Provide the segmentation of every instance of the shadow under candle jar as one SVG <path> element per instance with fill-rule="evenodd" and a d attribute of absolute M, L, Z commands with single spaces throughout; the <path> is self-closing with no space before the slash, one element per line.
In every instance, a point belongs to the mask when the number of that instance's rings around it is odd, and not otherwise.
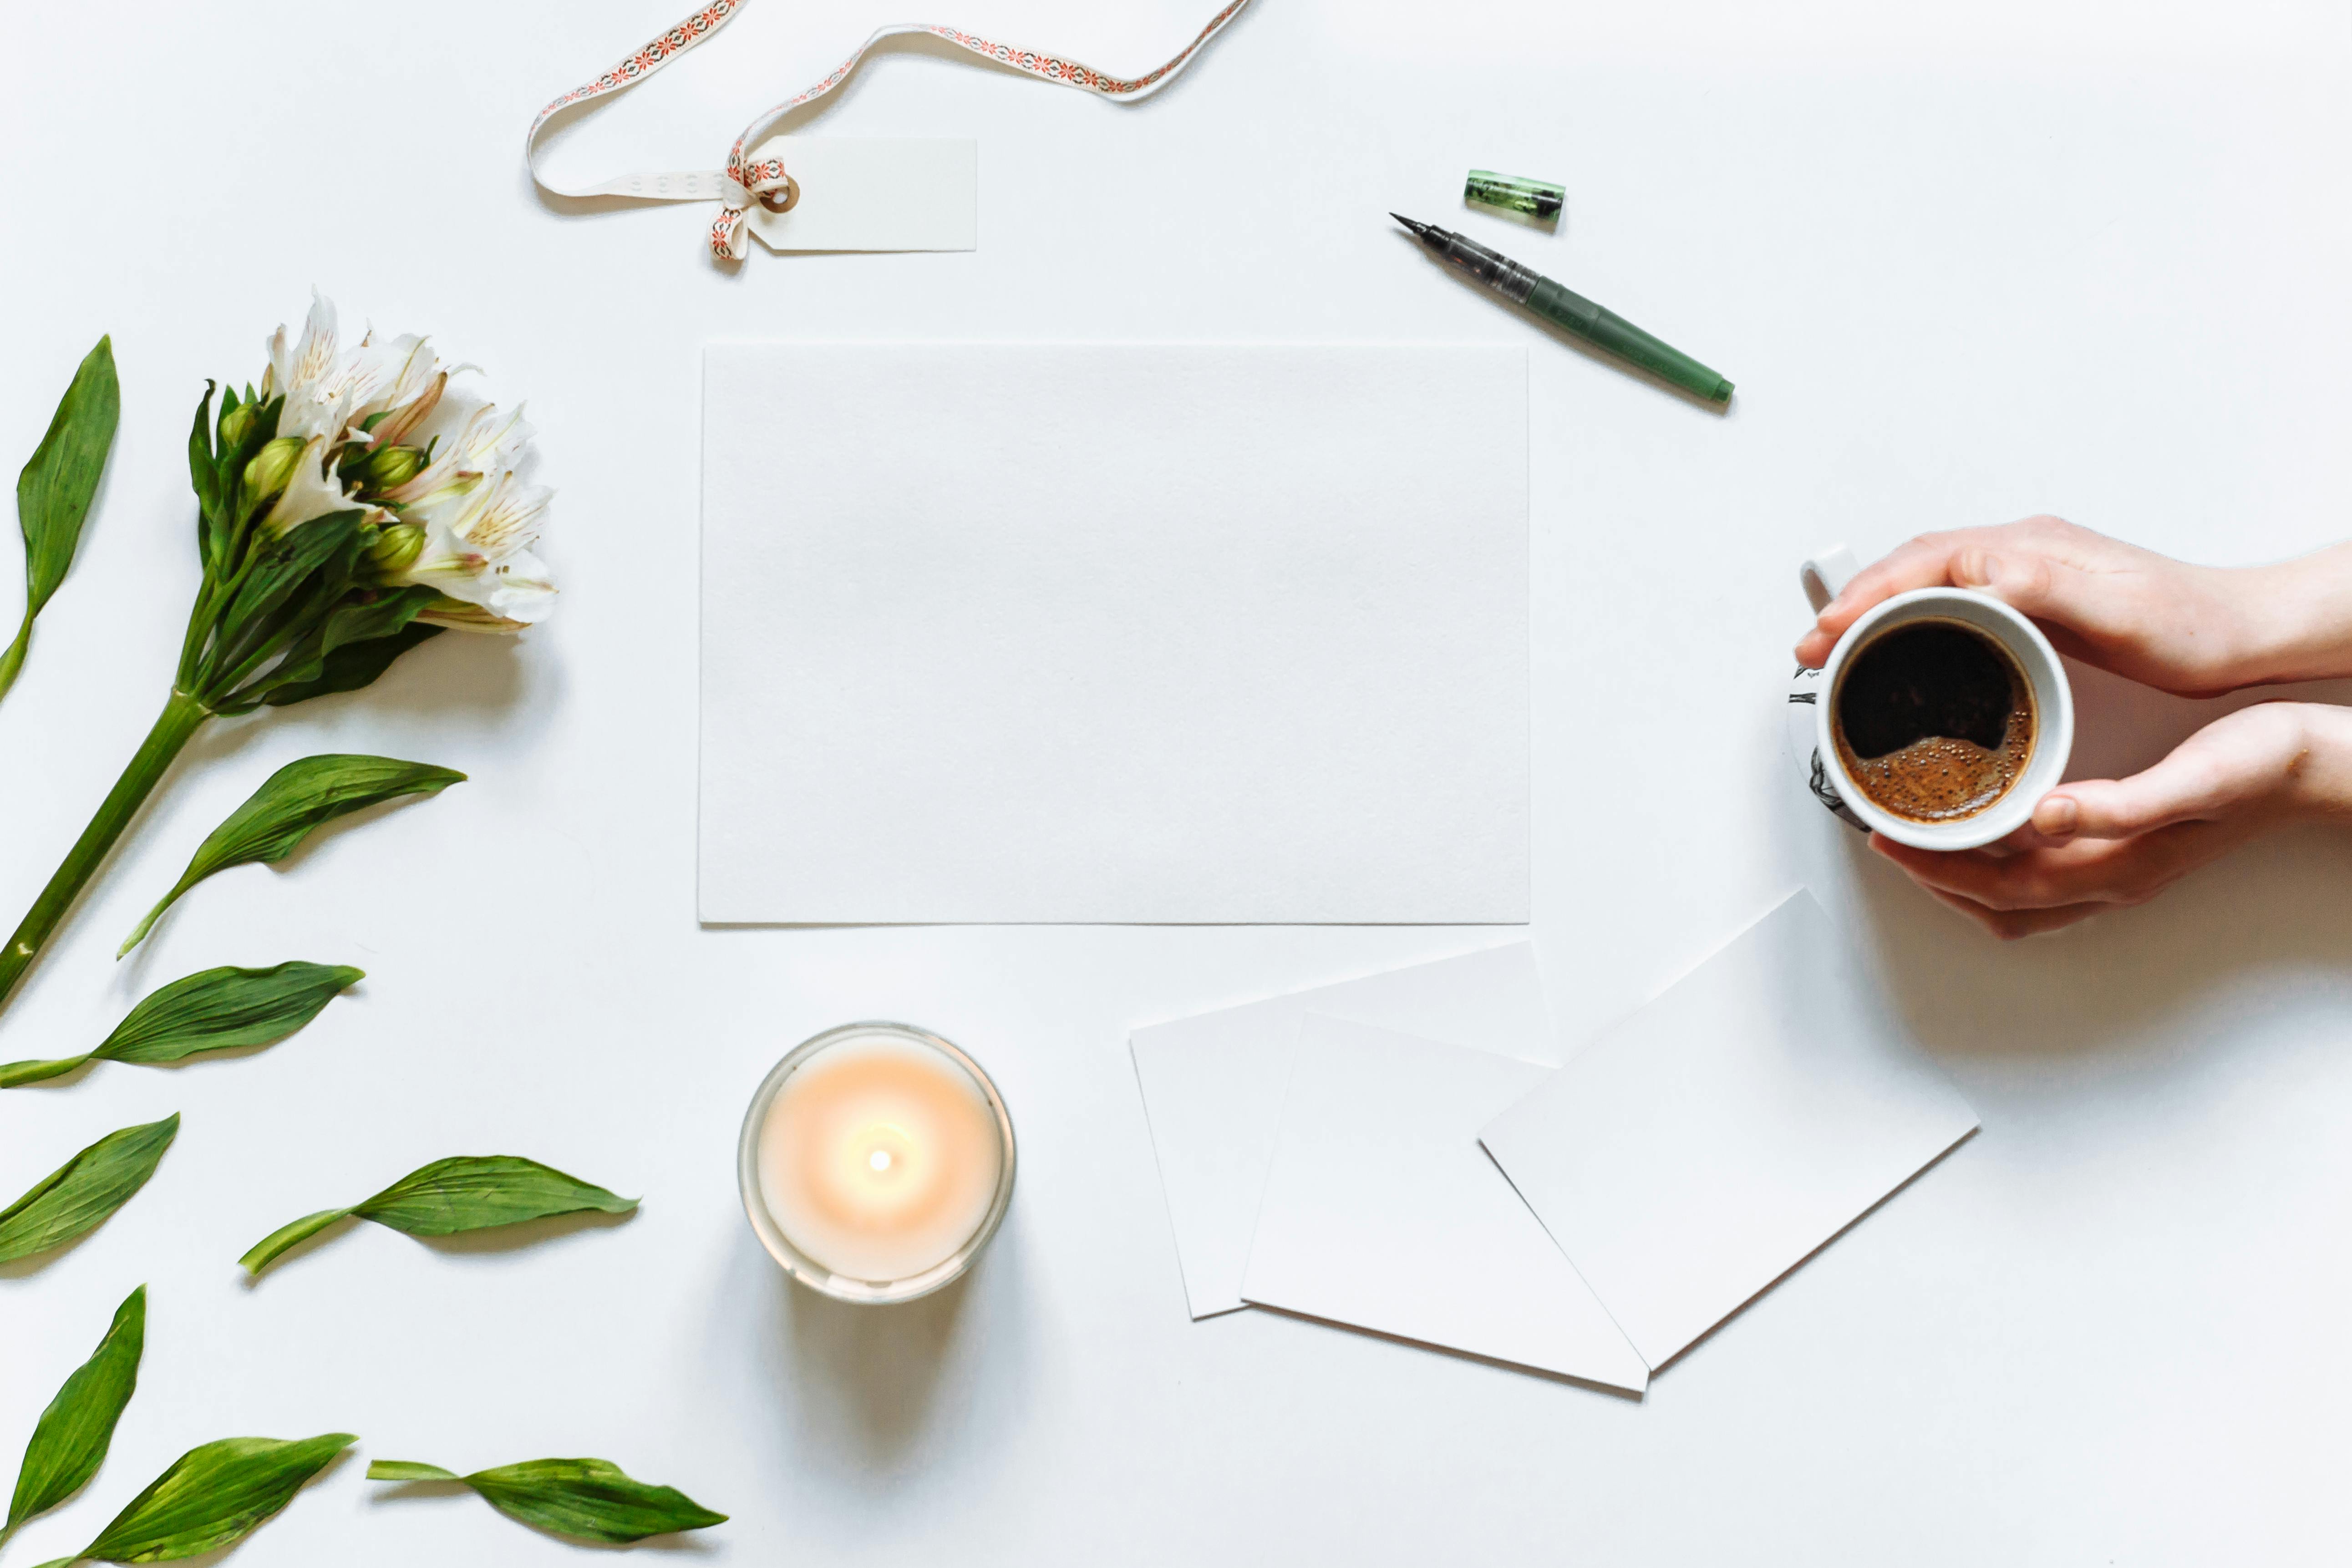
<path fill-rule="evenodd" d="M 888 1303 L 910 1300 L 947 1285 L 964 1272 L 995 1232 L 1010 1205 L 1017 1161 L 1012 1122 L 993 1083 L 973 1059 L 942 1037 L 898 1023 L 863 1022 L 835 1027 L 803 1042 L 776 1064 L 752 1096 L 739 1142 L 739 1179 L 748 1217 L 765 1248 L 790 1275 L 825 1296 L 850 1302 Z"/>

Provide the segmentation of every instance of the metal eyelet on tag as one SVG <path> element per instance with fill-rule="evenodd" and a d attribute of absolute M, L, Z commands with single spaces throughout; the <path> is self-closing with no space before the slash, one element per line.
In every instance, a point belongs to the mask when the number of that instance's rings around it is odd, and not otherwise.
<path fill-rule="evenodd" d="M 769 211 L 780 214 L 791 211 L 800 199 L 801 190 L 796 180 L 787 174 L 784 188 L 780 192 L 762 192 L 756 197 L 761 205 Z"/>

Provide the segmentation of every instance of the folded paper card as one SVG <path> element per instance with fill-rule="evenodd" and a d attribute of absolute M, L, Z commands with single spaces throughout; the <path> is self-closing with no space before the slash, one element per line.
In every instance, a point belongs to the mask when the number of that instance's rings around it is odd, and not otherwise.
<path fill-rule="evenodd" d="M 1529 943 L 1519 942 L 1132 1030 L 1130 1043 L 1192 1317 L 1197 1319 L 1242 1309 L 1242 1276 L 1277 1136 L 1303 1018 L 1310 1013 L 1370 1023 L 1447 1042 L 1477 1045 L 1529 1061 L 1556 1065 L 1560 1051 Z"/>
<path fill-rule="evenodd" d="M 1519 348 L 761 344 L 709 350 L 704 400 L 699 911 L 713 922 L 1128 921 L 1524 922 L 1528 915 L 1529 801 L 1526 374 Z"/>
<path fill-rule="evenodd" d="M 1478 1143 L 1477 1129 L 1553 1072 L 1542 1065 L 1312 1015 L 1305 1020 L 1241 1292 L 1250 1301 L 1637 1394 L 1646 1385 L 1646 1364 Z"/>
<path fill-rule="evenodd" d="M 1811 895 L 1801 890 L 1658 998 L 1580 1051 L 1571 1063 L 1486 1127 L 1482 1142 L 1653 1370 L 1664 1364 L 1974 1131 L 1977 1118 L 1937 1070 L 1921 1057 L 1847 957 L 1838 934 Z"/>

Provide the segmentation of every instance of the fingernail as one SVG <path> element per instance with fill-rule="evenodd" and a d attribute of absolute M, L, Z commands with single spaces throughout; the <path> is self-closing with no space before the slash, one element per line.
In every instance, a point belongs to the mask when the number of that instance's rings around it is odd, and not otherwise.
<path fill-rule="evenodd" d="M 1964 553 L 1956 560 L 1953 570 L 1954 581 L 1960 586 L 1981 589 L 1992 586 L 2000 574 L 2000 562 L 1997 555 L 1982 551 L 1970 551 Z"/>
<path fill-rule="evenodd" d="M 2057 837 L 2074 834 L 2079 826 L 2079 806 L 2071 797 L 2054 795 L 2046 797 L 2036 805 L 2032 817 L 2034 829 L 2047 837 Z"/>

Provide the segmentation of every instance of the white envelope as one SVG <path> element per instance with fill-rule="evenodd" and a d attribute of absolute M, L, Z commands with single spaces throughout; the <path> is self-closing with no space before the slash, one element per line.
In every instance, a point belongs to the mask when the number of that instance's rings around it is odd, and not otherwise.
<path fill-rule="evenodd" d="M 1133 1030 L 1130 1046 L 1166 1198 L 1191 1314 L 1196 1319 L 1242 1309 L 1241 1284 L 1258 1205 L 1275 1148 L 1302 1019 L 1310 1012 L 1387 1026 L 1449 1042 L 1475 1044 L 1537 1063 L 1557 1064 L 1560 1051 L 1529 943 L 1520 942 Z"/>
<path fill-rule="evenodd" d="M 705 358 L 698 896 L 701 919 L 716 922 L 1525 922 L 1528 913 L 1529 683 L 1525 352 L 1518 347 L 954 344 L 721 344 Z"/>
<path fill-rule="evenodd" d="M 1646 1364 L 1478 1143 L 1477 1128 L 1549 1074 L 1551 1068 L 1495 1054 L 1312 1015 L 1306 1020 L 1241 1292 L 1249 1301 L 1637 1394 L 1647 1384 Z"/>
<path fill-rule="evenodd" d="M 1759 1293 L 1976 1129 L 1977 1117 L 1935 1067 L 1923 1058 L 1846 955 L 1840 937 L 1809 892 L 1799 891 L 1652 1003 L 1579 1052 L 1572 1062 L 1485 1128 L 1483 1142 L 1654 1371 Z"/>

